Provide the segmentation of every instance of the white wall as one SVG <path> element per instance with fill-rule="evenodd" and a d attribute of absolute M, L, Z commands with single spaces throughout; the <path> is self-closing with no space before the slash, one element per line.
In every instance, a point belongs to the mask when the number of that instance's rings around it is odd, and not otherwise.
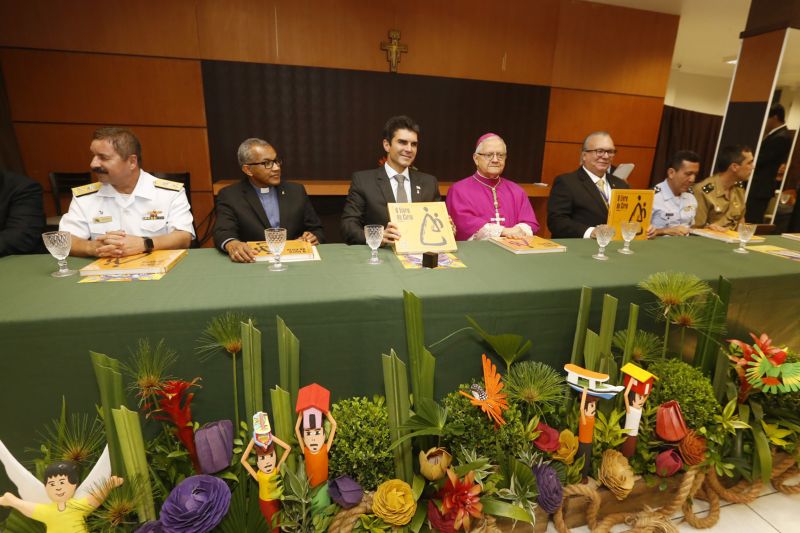
<path fill-rule="evenodd" d="M 731 78 L 686 73 L 674 68 L 671 71 L 664 102 L 667 105 L 683 109 L 721 116 L 725 114 Z"/>
<path fill-rule="evenodd" d="M 780 103 L 783 105 L 786 112 L 786 119 L 787 127 L 792 130 L 797 130 L 800 125 L 800 87 L 783 87 L 782 90 Z"/>

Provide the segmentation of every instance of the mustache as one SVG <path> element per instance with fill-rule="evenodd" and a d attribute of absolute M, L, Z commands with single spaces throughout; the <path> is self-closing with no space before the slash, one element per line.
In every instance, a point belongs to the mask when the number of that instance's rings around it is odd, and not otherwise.
<path fill-rule="evenodd" d="M 105 174 L 109 173 L 104 169 L 100 167 L 91 167 L 91 171 L 97 174 Z"/>

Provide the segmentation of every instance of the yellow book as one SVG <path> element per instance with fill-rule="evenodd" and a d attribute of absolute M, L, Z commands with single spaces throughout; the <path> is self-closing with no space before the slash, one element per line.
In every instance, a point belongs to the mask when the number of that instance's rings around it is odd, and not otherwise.
<path fill-rule="evenodd" d="M 319 260 L 319 255 L 315 247 L 306 241 L 300 240 L 287 240 L 280 257 L 282 262 L 290 262 Z M 246 244 L 258 253 L 255 259 L 258 263 L 266 261 L 273 262 L 275 258 L 270 251 L 266 241 L 250 241 Z"/>
<path fill-rule="evenodd" d="M 654 191 L 650 189 L 613 189 L 609 203 L 609 209 L 607 223 L 615 228 L 614 240 L 623 240 L 621 226 L 622 222 L 639 222 L 641 227 L 634 240 L 646 240 L 651 219 L 654 196 Z"/>
<path fill-rule="evenodd" d="M 793 260 L 793 261 L 800 262 L 800 251 L 791 250 L 777 246 L 771 245 L 758 245 L 754 246 L 745 247 L 749 250 L 755 251 Z"/>
<path fill-rule="evenodd" d="M 523 237 L 491 237 L 489 241 L 515 254 L 529 254 L 542 253 L 565 252 L 567 248 L 563 245 L 557 243 L 537 236 L 525 236 Z"/>
<path fill-rule="evenodd" d="M 800 241 L 800 233 L 782 233 L 781 236 L 792 240 Z"/>
<path fill-rule="evenodd" d="M 691 230 L 691 234 L 722 241 L 728 243 L 739 243 L 739 236 L 737 231 L 732 230 L 718 231 L 707 228 L 695 228 Z M 764 237 L 754 236 L 747 242 L 752 243 L 757 243 L 765 241 Z"/>
<path fill-rule="evenodd" d="M 399 240 L 394 243 L 394 250 L 396 254 L 420 254 L 426 252 L 453 252 L 457 250 L 456 242 L 444 202 L 421 202 L 417 203 L 388 203 L 389 220 L 397 225 L 401 236 Z"/>
<path fill-rule="evenodd" d="M 136 274 L 164 274 L 170 270 L 189 253 L 186 249 L 180 250 L 157 250 L 149 253 L 145 253 L 119 258 L 101 258 L 79 270 L 81 276 L 120 276 Z"/>

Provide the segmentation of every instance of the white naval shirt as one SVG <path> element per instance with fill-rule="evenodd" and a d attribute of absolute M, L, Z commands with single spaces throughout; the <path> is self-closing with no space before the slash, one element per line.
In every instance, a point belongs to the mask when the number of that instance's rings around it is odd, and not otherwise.
<path fill-rule="evenodd" d="M 653 204 L 653 210 L 651 224 L 654 228 L 659 229 L 680 226 L 686 226 L 691 227 L 694 223 L 697 206 L 697 200 L 692 192 L 687 192 L 683 193 L 679 196 L 675 196 L 670 187 L 666 179 L 654 188 L 655 192 Z"/>
<path fill-rule="evenodd" d="M 93 184 L 73 189 L 73 197 L 68 211 L 61 219 L 59 229 L 82 239 L 94 239 L 110 231 L 123 230 L 128 234 L 145 237 L 163 236 L 176 230 L 188 231 L 194 237 L 193 219 L 184 188 L 166 180 L 160 180 L 141 169 L 139 178 L 135 187 L 131 194 L 125 195 L 121 194 L 109 184 Z"/>

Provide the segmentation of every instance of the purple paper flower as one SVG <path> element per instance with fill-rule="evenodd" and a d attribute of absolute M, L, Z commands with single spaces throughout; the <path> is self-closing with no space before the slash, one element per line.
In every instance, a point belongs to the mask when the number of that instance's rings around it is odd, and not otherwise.
<path fill-rule="evenodd" d="M 156 520 L 147 522 L 138 528 L 134 533 L 161 533 L 165 532 L 160 522 Z"/>
<path fill-rule="evenodd" d="M 553 513 L 561 506 L 563 498 L 563 488 L 559 479 L 558 475 L 553 467 L 548 464 L 542 464 L 531 468 L 536 478 L 539 493 L 537 498 L 537 502 L 544 511 L 549 514 Z"/>
<path fill-rule="evenodd" d="M 360 503 L 363 497 L 363 490 L 361 486 L 349 476 L 344 475 L 328 481 L 328 490 L 330 498 L 341 507 L 345 509 L 351 508 Z"/>
<path fill-rule="evenodd" d="M 216 477 L 205 475 L 198 475 L 187 478 L 174 488 L 164 503 L 160 512 L 160 522 L 165 533 L 202 533 L 210 531 L 220 523 L 227 512 L 230 504 L 231 496 L 230 490 L 224 481 Z"/>
<path fill-rule="evenodd" d="M 223 420 L 207 424 L 195 432 L 194 438 L 197 456 L 203 474 L 212 474 L 220 471 L 230 466 L 233 446 L 233 423 L 229 420 Z"/>

